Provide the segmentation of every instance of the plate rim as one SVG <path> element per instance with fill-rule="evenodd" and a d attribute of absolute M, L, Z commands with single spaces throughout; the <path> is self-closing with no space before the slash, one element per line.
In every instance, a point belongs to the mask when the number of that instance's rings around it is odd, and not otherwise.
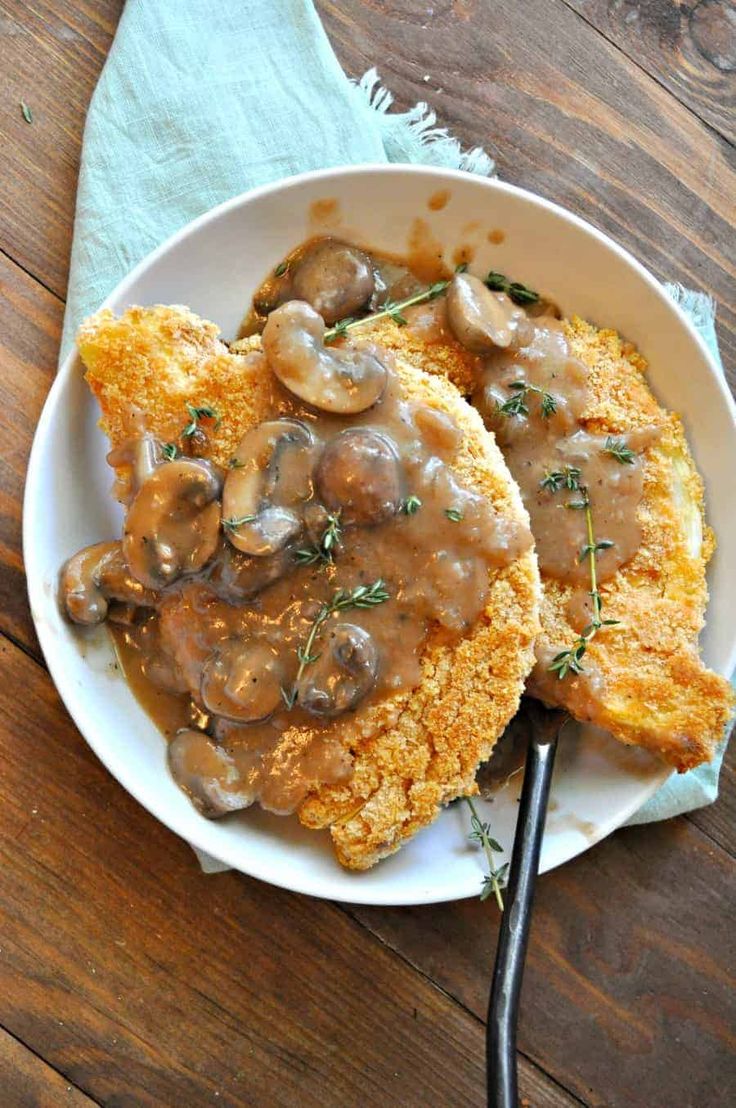
<path fill-rule="evenodd" d="M 48 670 L 65 707 L 82 736 L 106 769 L 153 817 L 193 847 L 216 858 L 233 869 L 273 885 L 316 898 L 363 905 L 404 906 L 447 902 L 478 896 L 477 880 L 472 888 L 428 893 L 420 900 L 416 894 L 384 896 L 371 895 L 370 887 L 359 888 L 360 873 L 340 872 L 334 885 L 354 878 L 357 887 L 347 895 L 344 889 L 332 886 L 334 880 L 321 878 L 319 890 L 305 878 L 282 880 L 256 858 L 248 860 L 249 869 L 244 869 L 242 860 L 234 860 L 229 850 L 218 846 L 217 855 L 206 841 L 208 831 L 203 821 L 202 835 L 185 830 L 175 813 L 158 814 L 141 798 L 135 780 L 98 740 L 94 723 L 88 719 L 83 700 L 65 677 L 62 654 L 54 654 L 55 636 L 37 613 L 47 602 L 41 573 L 36 573 L 32 530 L 35 491 L 41 474 L 41 455 L 50 424 L 79 360 L 76 350 L 71 350 L 61 363 L 47 395 L 35 431 L 28 463 L 23 500 L 22 544 L 31 614 Z M 594 237 L 628 263 L 674 314 L 700 350 L 717 387 L 736 433 L 736 406 L 718 362 L 689 318 L 645 266 L 604 232 L 562 206 L 518 185 L 439 167 L 376 163 L 362 163 L 301 173 L 245 191 L 214 206 L 180 227 L 132 268 L 100 304 L 101 309 L 122 298 L 144 272 L 174 246 L 229 211 L 271 193 L 286 192 L 307 183 L 332 180 L 361 174 L 408 175 L 434 180 L 472 182 L 490 190 L 508 193 L 549 211 Z M 540 873 L 556 868 L 597 844 L 622 825 L 669 779 L 673 771 L 665 766 L 631 803 L 596 828 L 596 833 L 576 846 L 564 860 L 540 868 Z M 736 664 L 736 626 L 726 668 L 728 677 Z"/>

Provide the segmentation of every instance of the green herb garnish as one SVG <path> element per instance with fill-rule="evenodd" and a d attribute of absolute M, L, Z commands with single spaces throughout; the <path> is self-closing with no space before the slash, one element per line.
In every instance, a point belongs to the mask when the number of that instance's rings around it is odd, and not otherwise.
<path fill-rule="evenodd" d="M 445 508 L 444 513 L 450 521 L 456 523 L 461 522 L 463 518 L 463 511 L 455 507 Z"/>
<path fill-rule="evenodd" d="M 320 562 L 326 565 L 333 564 L 334 560 L 334 552 L 342 537 L 342 530 L 338 513 L 327 515 L 327 524 L 318 542 L 310 547 L 299 549 L 295 552 L 295 559 L 298 564 L 307 566 Z"/>
<path fill-rule="evenodd" d="M 191 437 L 197 432 L 199 419 L 211 419 L 215 421 L 215 426 L 219 427 L 221 420 L 219 413 L 212 407 L 208 405 L 196 406 L 187 403 L 186 408 L 191 418 L 189 423 L 187 424 L 182 432 L 182 437 Z"/>
<path fill-rule="evenodd" d="M 167 442 L 162 447 L 162 454 L 165 460 L 170 462 L 175 460 L 179 455 L 179 449 L 175 442 Z"/>
<path fill-rule="evenodd" d="M 602 452 L 610 455 L 616 459 L 620 464 L 627 465 L 633 465 L 636 459 L 637 455 L 626 443 L 623 439 L 617 439 L 608 435 Z"/>
<path fill-rule="evenodd" d="M 509 386 L 512 391 L 510 398 L 502 404 L 497 405 L 498 412 L 504 415 L 526 417 L 529 413 L 527 398 L 530 393 L 540 395 L 540 411 L 544 419 L 548 419 L 557 409 L 557 401 L 552 394 L 537 386 L 520 380 L 512 382 Z"/>
<path fill-rule="evenodd" d="M 242 526 L 255 521 L 257 516 L 252 514 L 239 517 L 222 518 L 222 526 L 226 531 L 231 532 L 235 531 Z"/>
<path fill-rule="evenodd" d="M 402 502 L 401 509 L 408 517 L 414 515 L 422 505 L 421 499 L 415 495 L 411 495 Z"/>
<path fill-rule="evenodd" d="M 503 853 L 503 847 L 490 835 L 490 825 L 480 820 L 474 804 L 470 797 L 463 797 L 471 811 L 471 832 L 468 838 L 478 843 L 483 847 L 488 863 L 489 873 L 484 876 L 480 896 L 481 901 L 485 901 L 493 893 L 500 910 L 504 911 L 504 904 L 501 890 L 505 887 L 509 866 L 507 862 L 496 869 L 493 852 Z"/>
<path fill-rule="evenodd" d="M 556 673 L 559 679 L 564 679 L 570 672 L 578 674 L 584 672 L 582 660 L 591 641 L 602 628 L 618 625 L 620 621 L 602 619 L 602 601 L 597 582 L 597 556 L 599 552 L 610 548 L 615 544 L 610 540 L 595 540 L 588 488 L 580 482 L 581 472 L 575 467 L 567 466 L 564 471 L 553 471 L 546 474 L 540 485 L 554 493 L 563 488 L 578 492 L 581 498 L 568 501 L 565 505 L 567 509 L 584 511 L 586 519 L 587 541 L 581 549 L 579 556 L 579 563 L 589 558 L 591 587 L 589 594 L 592 600 L 593 610 L 591 621 L 582 631 L 570 648 L 557 654 L 547 669 Z"/>
<path fill-rule="evenodd" d="M 433 300 L 445 292 L 450 283 L 449 279 L 435 283 L 422 291 L 401 301 L 390 301 L 378 312 L 356 319 L 349 317 L 339 321 L 332 327 L 326 330 L 324 334 L 324 343 L 329 344 L 342 337 L 353 328 L 372 323 L 384 318 L 390 318 L 401 326 L 405 325 L 407 321 L 403 314 L 403 310 L 414 305 Z"/>
<path fill-rule="evenodd" d="M 485 283 L 490 290 L 506 293 L 515 304 L 522 306 L 537 303 L 540 298 L 537 292 L 518 282 L 512 282 L 503 274 L 491 270 L 485 279 Z"/>
<path fill-rule="evenodd" d="M 33 115 L 32 111 L 30 107 L 25 101 L 21 100 L 20 103 L 21 112 L 24 119 L 27 124 L 33 124 Z"/>

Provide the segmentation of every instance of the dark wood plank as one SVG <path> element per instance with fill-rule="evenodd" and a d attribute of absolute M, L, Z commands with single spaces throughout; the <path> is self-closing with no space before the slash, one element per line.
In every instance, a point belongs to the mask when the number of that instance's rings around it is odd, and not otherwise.
<path fill-rule="evenodd" d="M 46 394 L 55 374 L 63 304 L 6 257 L 0 253 L 0 404 L 0 434 L 3 444 L 0 466 L 0 628 L 40 657 L 40 652 L 30 616 L 21 553 L 21 509 L 26 466 L 34 431 Z"/>
<path fill-rule="evenodd" d="M 575 10 L 696 114 L 732 142 L 736 140 L 736 15 L 732 0 L 697 0 L 683 3 L 667 0 L 564 0 Z"/>
<path fill-rule="evenodd" d="M 124 0 L 0 0 L 0 145 L 3 150 L 3 188 L 0 203 L 0 242 L 7 252 L 57 294 L 65 294 L 79 157 L 86 109 L 115 30 Z M 33 112 L 33 125 L 25 123 L 19 106 L 23 99 Z"/>
<path fill-rule="evenodd" d="M 735 886 L 733 860 L 685 819 L 622 831 L 540 881 L 523 993 L 520 1046 L 528 1056 L 591 1105 L 621 1108 L 634 1106 L 692 1108 L 735 1101 L 736 1077 L 732 1062 L 736 1036 L 736 1004 L 733 973 L 736 966 L 736 943 L 732 919 Z M 353 909 L 356 916 L 409 961 L 478 1014 L 484 1013 L 497 934 L 498 914 L 491 904 L 469 901 L 440 907 L 397 910 Z"/>
<path fill-rule="evenodd" d="M 481 1023 L 423 978 L 337 907 L 281 891 L 231 873 L 204 878 L 189 848 L 145 813 L 107 774 L 70 723 L 44 670 L 11 644 L 0 639 L 1 780 L 0 863 L 3 875 L 0 899 L 0 1023 L 100 1103 L 147 1105 L 208 1103 L 290 1105 L 479 1104 L 483 1096 L 483 1036 Z M 529 1064 L 524 1066 L 524 1095 L 545 1108 L 562 1108 L 573 1102 Z M 21 703 L 13 690 L 24 687 Z"/>
<path fill-rule="evenodd" d="M 63 1105 L 69 1108 L 90 1108 L 95 1102 L 66 1080 L 21 1043 L 0 1028 L 0 1080 L 3 1108 L 59 1108 Z"/>
<path fill-rule="evenodd" d="M 733 300 L 736 247 L 731 226 L 736 178 L 736 154 L 732 148 L 560 0 L 527 0 L 522 4 L 474 0 L 428 7 L 406 0 L 378 6 L 359 0 L 318 0 L 318 8 L 344 68 L 355 77 L 374 64 L 402 108 L 425 98 L 466 145 L 482 144 L 496 157 L 500 176 L 563 204 L 613 236 L 663 280 L 676 280 L 708 291 L 717 298 L 721 344 L 727 368 L 736 362 L 736 312 Z"/>
<path fill-rule="evenodd" d="M 717 803 L 691 813 L 686 817 L 708 835 L 733 857 L 736 857 L 736 743 L 732 737 L 721 771 L 719 785 L 719 795 Z"/>

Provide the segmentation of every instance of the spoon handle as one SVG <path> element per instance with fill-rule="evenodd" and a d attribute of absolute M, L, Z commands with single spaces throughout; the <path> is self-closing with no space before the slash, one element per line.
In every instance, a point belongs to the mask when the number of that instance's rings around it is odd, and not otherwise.
<path fill-rule="evenodd" d="M 529 933 L 535 886 L 558 736 L 566 716 L 560 712 L 548 712 L 538 705 L 529 704 L 531 734 L 525 769 L 510 870 L 490 995 L 486 1035 L 486 1056 L 488 1108 L 518 1108 L 516 1038 L 519 1000 Z"/>

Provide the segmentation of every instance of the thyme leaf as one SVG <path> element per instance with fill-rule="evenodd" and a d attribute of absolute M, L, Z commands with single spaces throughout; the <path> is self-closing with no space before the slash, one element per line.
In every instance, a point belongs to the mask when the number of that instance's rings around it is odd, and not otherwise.
<path fill-rule="evenodd" d="M 167 442 L 162 447 L 162 454 L 165 460 L 169 462 L 174 461 L 179 455 L 179 450 L 175 442 Z"/>
<path fill-rule="evenodd" d="M 445 508 L 444 512 L 447 518 L 452 522 L 457 523 L 462 521 L 464 517 L 462 510 L 454 507 Z"/>
<path fill-rule="evenodd" d="M 252 514 L 239 517 L 222 518 L 222 527 L 227 531 L 231 532 L 236 530 L 245 524 L 253 522 L 258 517 Z"/>
<path fill-rule="evenodd" d="M 288 271 L 290 267 L 288 261 L 283 261 L 276 266 L 273 272 L 273 276 L 277 278 L 284 276 Z"/>
<path fill-rule="evenodd" d="M 421 499 L 415 495 L 411 495 L 403 501 L 401 508 L 402 512 L 410 517 L 416 513 L 422 505 Z"/>
<path fill-rule="evenodd" d="M 637 455 L 626 443 L 624 439 L 616 439 L 612 436 L 607 436 L 605 444 L 602 453 L 608 454 L 615 458 L 621 465 L 633 465 L 636 459 Z"/>
<path fill-rule="evenodd" d="M 537 303 L 540 298 L 538 293 L 530 288 L 518 282 L 512 282 L 503 274 L 491 270 L 485 279 L 485 283 L 489 289 L 507 294 L 513 302 L 520 306 Z"/>
<path fill-rule="evenodd" d="M 521 380 L 512 382 L 509 386 L 513 394 L 502 404 L 497 405 L 498 412 L 505 415 L 512 416 L 525 417 L 529 415 L 529 409 L 527 401 L 528 394 L 535 394 L 540 396 L 540 411 L 543 418 L 547 419 L 557 411 L 557 400 L 551 393 L 533 384 Z"/>
<path fill-rule="evenodd" d="M 320 562 L 324 564 L 333 564 L 335 549 L 342 539 L 342 529 L 338 513 L 327 515 L 327 524 L 317 544 L 310 547 L 299 549 L 295 552 L 295 561 L 301 565 L 310 565 Z"/>
<path fill-rule="evenodd" d="M 185 427 L 182 432 L 182 437 L 191 437 L 197 432 L 200 419 L 211 419 L 215 421 L 215 427 L 218 428 L 221 422 L 221 417 L 216 409 L 209 405 L 195 406 L 187 403 L 186 407 L 190 417 L 190 421 Z"/>
<path fill-rule="evenodd" d="M 25 101 L 21 100 L 20 103 L 21 112 L 24 119 L 27 124 L 32 124 L 34 120 L 32 111 L 29 105 Z"/>

